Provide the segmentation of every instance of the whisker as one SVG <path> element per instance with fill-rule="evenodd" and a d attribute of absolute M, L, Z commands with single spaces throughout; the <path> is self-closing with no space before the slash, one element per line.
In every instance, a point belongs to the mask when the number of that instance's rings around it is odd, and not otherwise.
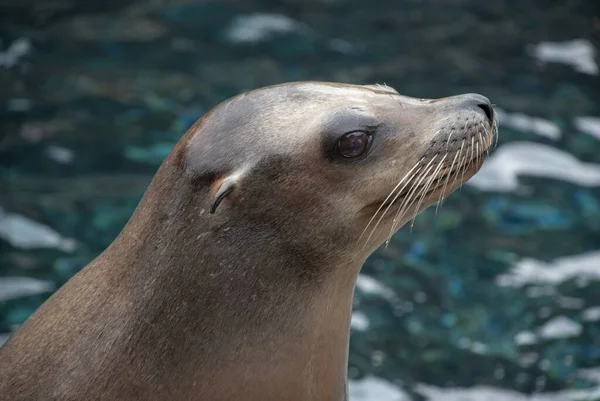
<path fill-rule="evenodd" d="M 464 171 L 465 173 L 464 165 L 466 161 L 466 155 L 465 153 L 465 157 L 464 162 L 462 158 L 460 164 L 462 173 L 461 180 L 462 181 L 464 181 Z M 461 154 L 462 154 L 464 143 L 464 139 L 462 140 L 461 149 Z M 459 190 L 462 188 L 462 184 L 461 183 Z"/>
<path fill-rule="evenodd" d="M 386 241 L 386 247 L 388 246 L 391 238 L 395 230 L 398 215 L 396 214 L 392 222 L 390 230 L 390 233 Z M 413 186 L 413 187 L 409 189 L 408 193 L 405 196 L 405 198 L 400 205 L 401 208 L 404 203 L 405 203 L 407 198 L 411 196 L 418 188 L 418 186 L 414 185 Z M 419 175 L 415 177 L 414 181 L 415 180 L 419 180 L 420 179 L 422 175 L 426 175 L 428 169 L 424 171 L 420 171 Z M 390 205 L 390 207 L 395 203 L 400 194 L 397 194 L 393 201 Z M 428 165 L 431 164 L 431 160 Z M 389 211 L 389 206 L 388 209 Z"/>
<path fill-rule="evenodd" d="M 455 124 L 459 121 L 458 120 L 454 120 L 450 128 L 450 131 L 453 131 L 454 129 Z"/>
<path fill-rule="evenodd" d="M 443 202 L 443 196 L 446 190 L 446 188 L 453 171 L 454 165 L 460 153 L 456 153 L 452 163 L 449 170 L 445 183 L 442 190 L 440 194 L 440 200 L 437 206 L 436 207 L 436 215 L 437 213 L 437 209 L 441 202 Z M 456 180 L 456 176 L 455 174 L 455 178 Z"/>
<path fill-rule="evenodd" d="M 475 149 L 474 148 L 474 136 L 471 136 L 471 157 L 468 164 L 466 169 L 469 170 L 472 164 L 475 160 L 474 153 Z"/>
<path fill-rule="evenodd" d="M 427 176 L 430 170 L 433 166 L 432 164 L 438 156 L 436 154 L 430 161 L 423 172 L 419 175 L 418 180 L 411 189 L 401 204 L 393 220 L 392 225 L 388 239 L 386 242 L 386 247 L 391 238 L 399 223 L 408 209 L 406 208 L 413 203 L 413 198 L 415 194 L 420 193 L 421 188 L 420 187 L 421 183 Z"/>
<path fill-rule="evenodd" d="M 499 138 L 498 131 L 498 125 L 499 127 L 498 119 L 495 119 L 494 122 L 494 126 L 492 130 L 492 134 L 494 135 L 495 139 L 495 141 L 493 149 L 495 150 L 497 146 L 498 142 L 498 136 Z"/>
<path fill-rule="evenodd" d="M 452 134 L 453 134 L 453 130 L 451 127 L 446 144 L 446 151 L 448 151 L 449 146 L 450 146 Z"/>
<path fill-rule="evenodd" d="M 456 124 L 457 120 L 454 120 L 451 126 L 449 131 L 450 131 L 447 141 L 446 147 L 446 151 L 448 151 L 448 148 L 451 142 L 451 137 L 453 133 L 455 124 Z"/>
<path fill-rule="evenodd" d="M 455 174 L 454 179 L 452 185 L 453 186 L 455 185 L 459 175 L 463 169 L 464 167 L 464 162 L 462 158 L 463 147 L 462 145 L 459 154 L 459 159 L 458 168 Z"/>
<path fill-rule="evenodd" d="M 484 143 L 487 150 L 485 151 L 487 152 L 491 146 L 491 138 L 490 136 L 486 134 L 486 130 L 485 126 L 482 121 L 481 123 L 480 121 L 478 133 Z"/>
<path fill-rule="evenodd" d="M 479 145 L 479 141 L 477 141 L 476 144 L 476 165 L 479 166 L 480 166 L 480 158 Z"/>
<path fill-rule="evenodd" d="M 465 153 L 464 158 L 464 159 L 461 164 L 461 179 L 459 187 L 459 191 L 463 190 L 462 189 L 462 187 L 465 181 L 464 179 L 464 175 L 468 168 L 467 167 L 467 157 L 468 159 L 467 153 Z"/>
<path fill-rule="evenodd" d="M 394 192 L 398 189 L 405 179 L 409 177 L 418 166 L 419 168 L 421 161 L 424 159 L 421 159 L 409 171 L 390 192 L 389 194 L 381 204 L 370 220 L 361 234 L 359 240 L 361 239 L 378 214 L 389 199 L 393 196 Z M 391 204 L 390 204 L 386 210 L 380 218 L 377 225 L 385 215 Z M 371 236 L 370 235 L 365 244 L 370 240 Z M 410 179 L 405 185 L 410 182 Z M 401 192 L 404 187 L 399 191 Z M 414 173 L 416 174 L 419 170 Z"/>
<path fill-rule="evenodd" d="M 481 132 L 481 131 L 478 130 L 478 134 L 481 141 L 486 150 L 485 149 L 484 156 L 484 161 L 489 155 L 489 147 L 486 134 L 485 139 Z M 484 129 L 485 132 L 485 130 L 482 124 L 480 122 L 480 127 Z"/>
<path fill-rule="evenodd" d="M 494 119 L 490 124 L 480 121 L 471 131 L 471 140 L 469 144 L 468 138 L 462 138 L 460 147 L 457 152 L 456 149 L 449 167 L 447 161 L 449 161 L 452 138 L 457 121 L 453 122 L 446 141 L 446 153 L 442 156 L 440 162 L 435 162 L 439 157 L 439 153 L 435 155 L 425 164 L 424 157 L 420 159 L 389 193 L 371 217 L 360 235 L 359 240 L 367 236 L 364 246 L 369 243 L 383 221 L 393 207 L 395 211 L 391 223 L 390 231 L 385 243 L 388 247 L 394 233 L 399 227 L 409 211 L 414 209 L 416 213 L 412 217 L 410 226 L 412 231 L 419 210 L 423 204 L 429 192 L 441 189 L 435 210 L 436 216 L 439 209 L 443 205 L 447 188 L 455 188 L 458 179 L 460 191 L 465 181 L 465 173 L 473 168 L 479 168 L 489 156 L 493 148 L 497 147 L 498 141 L 498 120 Z M 443 130 L 438 130 L 433 136 L 438 136 Z M 466 123 L 462 130 L 467 131 Z"/>
<path fill-rule="evenodd" d="M 419 209 L 428 191 L 432 184 L 438 176 L 443 166 L 443 162 L 444 162 L 447 156 L 447 152 L 438 164 L 436 169 L 433 172 L 431 178 L 428 182 L 423 191 L 420 199 L 415 210 L 418 212 Z M 411 224 L 411 233 L 417 214 L 417 213 L 414 214 Z"/>

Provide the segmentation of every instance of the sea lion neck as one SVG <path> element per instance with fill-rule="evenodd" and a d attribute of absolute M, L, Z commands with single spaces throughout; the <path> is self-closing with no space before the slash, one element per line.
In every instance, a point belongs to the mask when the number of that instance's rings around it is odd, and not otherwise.
<path fill-rule="evenodd" d="M 143 366 L 151 376 L 175 375 L 181 388 L 197 393 L 208 375 L 212 386 L 222 382 L 226 393 L 230 375 L 245 378 L 236 383 L 244 393 L 256 391 L 256 398 L 276 399 L 277 390 L 288 400 L 290 394 L 298 394 L 298 400 L 314 399 L 339 400 L 344 398 L 350 318 L 354 280 L 360 266 L 321 266 L 323 271 L 346 271 L 345 275 L 312 275 L 320 261 L 295 252 L 267 226 L 251 230 L 242 223 L 211 230 L 210 216 L 200 199 L 206 196 L 203 190 L 189 184 L 172 165 L 165 163 L 125 229 L 102 257 L 114 263 L 127 263 L 130 277 L 127 281 L 129 300 L 132 304 L 130 319 L 135 331 L 122 333 L 129 343 L 124 348 L 146 350 Z M 282 388 L 274 387 L 271 381 L 275 375 Z M 253 371 L 240 371 L 240 367 L 254 365 Z M 326 386 L 316 384 L 324 380 L 331 383 Z M 272 388 L 265 390 L 266 380 Z M 168 191 L 176 186 L 177 192 Z M 149 347 L 154 355 L 148 354 Z"/>

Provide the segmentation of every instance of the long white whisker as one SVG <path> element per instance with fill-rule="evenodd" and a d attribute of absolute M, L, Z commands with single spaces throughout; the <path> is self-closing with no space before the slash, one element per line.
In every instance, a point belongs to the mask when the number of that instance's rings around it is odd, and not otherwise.
<path fill-rule="evenodd" d="M 389 242 L 392 236 L 394 231 L 394 227 L 396 226 L 397 213 L 393 220 L 391 226 L 390 233 L 386 241 L 386 248 L 389 244 Z M 401 204 L 401 206 L 402 206 L 408 197 L 415 191 L 417 187 L 413 185 L 413 187 L 409 189 L 409 190 Z M 414 178 L 414 180 L 418 180 L 420 179 L 422 175 L 427 173 L 427 170 L 424 171 L 420 170 L 418 175 Z M 387 213 L 387 211 L 396 201 L 400 195 L 400 193 L 398 193 L 386 210 Z M 431 164 L 431 162 L 427 165 Z"/>
<path fill-rule="evenodd" d="M 480 129 L 478 132 L 480 136 L 484 142 L 486 148 L 490 146 L 490 139 L 488 135 L 485 135 L 486 131 L 485 127 L 482 121 L 479 125 Z"/>
<path fill-rule="evenodd" d="M 459 191 L 462 190 L 462 186 L 463 186 L 465 181 L 464 179 L 464 175 L 467 170 L 468 162 L 467 164 L 468 156 L 468 150 L 467 150 L 461 163 L 461 179 L 459 187 Z"/>
<path fill-rule="evenodd" d="M 415 210 L 418 212 L 419 209 L 432 184 L 438 176 L 440 171 L 447 156 L 447 152 L 438 164 L 436 168 L 433 172 L 431 176 L 431 178 L 426 185 L 423 191 L 420 199 Z M 416 213 L 415 213 L 412 220 L 411 225 L 411 232 L 417 215 Z"/>
<path fill-rule="evenodd" d="M 455 176 L 454 177 L 454 181 L 452 185 L 456 184 L 456 180 L 457 180 L 459 175 L 461 175 L 461 181 L 464 181 L 465 175 L 465 171 L 464 171 L 466 160 L 467 162 L 467 155 L 465 154 L 463 158 L 463 148 L 465 143 L 463 138 L 463 141 L 460 147 L 460 160 L 458 163 L 458 171 L 457 171 Z M 462 188 L 462 184 L 460 184 L 459 188 L 459 192 Z"/>
<path fill-rule="evenodd" d="M 413 172 L 416 168 L 420 166 L 421 159 L 414 167 L 409 170 L 396 186 L 391 190 L 389 194 L 381 204 L 370 220 L 365 228 L 361 234 L 359 240 L 361 239 L 378 214 L 389 199 L 393 196 L 395 192 L 400 186 Z M 391 203 L 380 218 L 377 224 L 378 224 L 388 211 Z M 371 239 L 372 232 L 365 244 Z M 405 187 L 402 187 L 399 192 L 401 193 Z M 410 180 L 404 184 L 407 185 Z"/>
<path fill-rule="evenodd" d="M 486 150 L 483 153 L 484 161 L 486 160 L 489 155 L 489 149 L 488 142 L 484 137 L 482 134 L 482 132 L 478 130 L 478 134 L 480 139 L 480 142 L 482 142 L 482 146 L 484 146 Z M 482 124 L 480 122 L 480 126 L 483 128 Z"/>
<path fill-rule="evenodd" d="M 474 155 L 474 136 L 471 136 L 471 157 L 467 166 L 467 170 L 471 167 L 472 163 L 474 163 L 475 160 Z"/>
<path fill-rule="evenodd" d="M 479 168 L 481 159 L 480 150 L 479 152 L 480 146 L 480 142 L 479 131 L 477 131 L 478 136 L 477 137 L 475 141 L 476 151 L 475 153 L 476 157 L 476 168 Z M 483 144 L 482 145 L 483 147 Z"/>
<path fill-rule="evenodd" d="M 457 152 L 448 171 L 447 177 L 444 185 L 440 195 L 440 202 L 443 202 L 443 194 L 445 194 L 448 182 L 449 182 L 450 177 L 452 174 L 454 167 L 454 165 L 459 155 L 459 153 Z M 436 214 L 437 212 L 437 205 L 436 207 Z"/>
<path fill-rule="evenodd" d="M 494 128 L 490 127 L 492 131 L 492 135 L 496 136 L 495 137 L 495 141 L 493 149 L 496 149 L 498 142 L 498 136 L 499 138 L 498 131 L 498 126 L 499 124 L 498 119 L 495 119 L 494 122 Z"/>
<path fill-rule="evenodd" d="M 460 163 L 462 175 L 461 176 L 461 182 L 459 190 L 462 188 L 462 182 L 464 182 L 464 176 L 466 160 L 467 157 L 465 153 L 464 157 L 464 161 L 462 158 Z M 462 154 L 464 143 L 464 138 L 463 138 L 461 146 L 461 154 Z"/>
<path fill-rule="evenodd" d="M 403 218 L 408 206 L 413 203 L 413 198 L 415 194 L 420 193 L 419 190 L 421 183 L 427 176 L 430 170 L 433 166 L 432 164 L 438 156 L 436 154 L 430 161 L 420 176 L 418 182 L 416 182 L 403 201 L 398 210 L 393 220 L 393 222 L 388 239 L 385 244 L 387 245 L 402 218 Z"/>
<path fill-rule="evenodd" d="M 480 123 L 480 128 L 482 129 L 478 132 L 480 136 L 484 142 L 486 150 L 485 152 L 486 154 L 486 158 L 489 157 L 490 151 L 491 151 L 493 136 L 493 128 L 492 130 L 492 134 L 491 136 L 486 134 L 486 129 L 483 123 Z"/>
<path fill-rule="evenodd" d="M 446 151 L 448 151 L 449 146 L 451 142 L 451 138 L 453 133 L 453 128 L 451 127 L 449 135 L 447 141 L 446 147 Z"/>
<path fill-rule="evenodd" d="M 405 198 L 400 205 L 397 211 L 394 219 L 394 223 L 397 221 L 398 217 L 403 210 L 407 205 L 411 203 L 412 198 L 419 190 L 420 183 L 423 181 L 432 167 L 433 167 L 432 163 L 434 162 L 437 157 L 437 155 L 430 160 L 425 169 L 419 176 L 415 178 L 415 185 L 411 189 Z"/>

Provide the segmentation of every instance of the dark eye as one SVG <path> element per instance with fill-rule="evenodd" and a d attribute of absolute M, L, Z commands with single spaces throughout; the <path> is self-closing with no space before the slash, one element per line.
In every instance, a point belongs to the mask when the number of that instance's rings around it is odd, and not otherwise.
<path fill-rule="evenodd" d="M 352 158 L 357 157 L 365 153 L 368 148 L 370 142 L 371 136 L 365 132 L 359 131 L 348 133 L 341 137 L 338 141 L 338 149 L 340 154 L 344 157 L 348 158 Z"/>

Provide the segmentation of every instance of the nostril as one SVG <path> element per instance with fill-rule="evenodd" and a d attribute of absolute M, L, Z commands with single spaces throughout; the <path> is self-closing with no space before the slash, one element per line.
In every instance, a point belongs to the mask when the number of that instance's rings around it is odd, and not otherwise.
<path fill-rule="evenodd" d="M 490 121 L 493 121 L 493 109 L 490 104 L 485 103 L 481 103 L 477 105 L 477 106 L 483 110 L 487 117 Z"/>

